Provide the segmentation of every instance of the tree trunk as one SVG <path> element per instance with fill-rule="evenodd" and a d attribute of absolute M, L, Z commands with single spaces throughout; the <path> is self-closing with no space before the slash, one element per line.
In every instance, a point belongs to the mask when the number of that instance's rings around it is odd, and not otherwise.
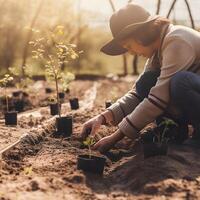
<path fill-rule="evenodd" d="M 187 0 L 185 0 L 186 5 L 188 10 L 191 23 L 193 29 L 195 29 L 195 26 L 192 14 L 190 7 L 190 6 Z"/>
<path fill-rule="evenodd" d="M 157 16 L 160 12 L 161 0 L 158 0 L 157 4 L 157 8 L 156 12 Z"/>
<path fill-rule="evenodd" d="M 169 18 L 170 15 L 172 11 L 177 0 L 174 0 L 171 5 L 166 17 Z"/>

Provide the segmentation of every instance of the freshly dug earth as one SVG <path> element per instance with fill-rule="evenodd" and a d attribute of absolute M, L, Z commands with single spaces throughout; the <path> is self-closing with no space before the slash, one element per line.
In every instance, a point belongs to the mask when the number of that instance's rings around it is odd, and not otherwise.
<path fill-rule="evenodd" d="M 174 145 L 170 146 L 168 156 L 160 156 L 152 158 L 144 159 L 142 153 L 142 148 L 139 142 L 133 142 L 127 139 L 123 140 L 119 143 L 106 155 L 106 165 L 104 175 L 100 176 L 83 172 L 76 169 L 77 154 L 89 152 L 83 146 L 78 137 L 80 133 L 83 123 L 100 112 L 105 109 L 104 101 L 109 99 L 113 100 L 121 96 L 132 87 L 132 83 L 128 81 L 120 79 L 116 81 L 110 80 L 100 80 L 96 83 L 88 81 L 84 85 L 83 81 L 75 81 L 72 86 L 76 89 L 73 96 L 79 96 L 82 101 L 80 110 L 74 111 L 70 111 L 69 107 L 65 106 L 64 113 L 71 114 L 74 116 L 74 131 L 73 135 L 70 139 L 56 138 L 53 134 L 55 130 L 54 121 L 49 114 L 48 108 L 31 111 L 27 113 L 21 113 L 18 127 L 4 127 L 3 122 L 0 123 L 1 132 L 0 137 L 0 145 L 1 149 L 16 140 L 23 133 L 28 132 L 31 136 L 13 149 L 6 153 L 1 160 L 0 177 L 0 199 L 8 199 L 17 200 L 34 199 L 41 200 L 45 199 L 52 200 L 59 199 L 74 200 L 99 200 L 103 199 L 110 200 L 115 199 L 119 200 L 140 199 L 199 199 L 200 191 L 200 156 L 200 149 L 184 145 Z M 100 138 L 115 131 L 117 127 L 102 127 L 98 134 Z M 92 93 L 87 91 L 91 88 Z M 87 92 L 87 97 L 83 95 Z M 92 108 L 92 106 L 92 100 L 94 104 Z M 98 155 L 98 152 L 93 153 Z"/>

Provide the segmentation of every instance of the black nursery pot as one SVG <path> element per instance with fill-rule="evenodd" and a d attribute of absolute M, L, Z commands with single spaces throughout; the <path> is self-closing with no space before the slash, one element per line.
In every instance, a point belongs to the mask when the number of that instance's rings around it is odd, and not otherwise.
<path fill-rule="evenodd" d="M 107 108 L 111 106 L 112 104 L 113 103 L 109 100 L 105 102 L 105 108 Z"/>
<path fill-rule="evenodd" d="M 5 115 L 5 125 L 17 125 L 17 112 L 13 111 L 11 112 L 5 112 L 4 117 Z"/>
<path fill-rule="evenodd" d="M 64 116 L 66 117 L 62 117 L 56 118 L 56 120 L 57 134 L 60 135 L 64 136 L 65 137 L 70 137 L 73 131 L 73 117 L 71 116 Z"/>
<path fill-rule="evenodd" d="M 26 97 L 24 98 L 29 97 L 29 94 L 26 92 L 22 92 L 23 97 Z"/>
<path fill-rule="evenodd" d="M 15 111 L 22 112 L 24 109 L 24 101 L 22 100 L 18 100 L 14 102 L 14 105 Z"/>
<path fill-rule="evenodd" d="M 13 97 L 19 97 L 22 92 L 23 91 L 18 90 L 20 91 L 14 91 L 12 94 Z"/>
<path fill-rule="evenodd" d="M 70 93 L 70 89 L 66 89 L 65 93 L 68 94 Z"/>
<path fill-rule="evenodd" d="M 48 93 L 52 93 L 53 92 L 51 88 L 45 88 L 45 92 Z"/>
<path fill-rule="evenodd" d="M 93 156 L 89 157 L 89 155 L 79 155 L 78 157 L 77 168 L 84 171 L 98 174 L 103 174 L 105 163 L 106 159 L 103 157 Z"/>
<path fill-rule="evenodd" d="M 166 144 L 148 143 L 150 144 L 143 144 L 144 156 L 144 158 L 146 158 L 154 156 L 162 155 L 164 155 L 162 156 L 167 155 L 168 149 L 168 145 Z"/>
<path fill-rule="evenodd" d="M 60 99 L 64 99 L 65 97 L 65 93 L 63 92 L 59 92 L 58 94 Z"/>
<path fill-rule="evenodd" d="M 73 110 L 79 109 L 79 103 L 78 98 L 74 98 L 69 100 L 72 111 Z"/>
<path fill-rule="evenodd" d="M 59 104 L 57 103 L 53 103 L 55 104 L 50 104 L 50 114 L 53 115 L 58 115 L 59 113 Z M 60 104 L 60 108 L 61 110 L 61 106 Z"/>

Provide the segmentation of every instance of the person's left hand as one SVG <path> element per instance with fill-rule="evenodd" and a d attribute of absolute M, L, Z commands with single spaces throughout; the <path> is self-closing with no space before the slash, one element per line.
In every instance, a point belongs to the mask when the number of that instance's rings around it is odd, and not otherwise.
<path fill-rule="evenodd" d="M 107 136 L 98 141 L 92 148 L 93 150 L 97 150 L 101 153 L 104 153 L 111 149 L 116 143 L 124 137 L 124 136 L 119 130 L 117 131 L 111 135 L 109 136 Z"/>

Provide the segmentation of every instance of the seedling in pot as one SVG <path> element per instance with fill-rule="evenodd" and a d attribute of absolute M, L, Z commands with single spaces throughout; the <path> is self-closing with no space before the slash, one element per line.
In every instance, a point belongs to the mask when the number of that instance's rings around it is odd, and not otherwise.
<path fill-rule="evenodd" d="M 103 157 L 96 156 L 92 155 L 91 146 L 95 144 L 95 139 L 92 137 L 87 137 L 83 144 L 88 147 L 89 151 L 89 154 L 85 154 L 81 155 L 78 156 L 77 167 L 79 169 L 84 171 L 89 172 L 100 174 L 102 174 L 104 169 L 106 159 Z"/>
<path fill-rule="evenodd" d="M 59 113 L 59 106 L 61 106 L 61 104 L 58 104 L 56 100 L 56 98 L 52 97 L 49 98 L 50 113 L 52 116 L 60 114 Z"/>
<path fill-rule="evenodd" d="M 31 73 L 30 67 L 26 66 L 20 67 L 14 66 L 16 67 L 10 67 L 9 69 L 10 73 L 14 76 L 15 80 L 15 85 L 17 89 L 17 91 L 13 92 L 13 100 L 14 106 L 16 111 L 20 112 L 24 111 L 24 108 L 26 104 L 30 104 L 30 102 L 28 99 L 28 95 L 29 97 L 30 89 L 27 87 L 33 83 L 32 76 L 32 71 Z M 23 67 L 24 74 L 22 75 L 21 67 L 22 69 Z"/>
<path fill-rule="evenodd" d="M 13 112 L 9 111 L 8 97 L 7 92 L 7 86 L 9 82 L 13 81 L 13 77 L 8 74 L 6 74 L 5 73 L 4 78 L 3 77 L 0 81 L 0 87 L 3 88 L 4 88 L 4 93 L 6 100 L 6 105 L 5 120 L 5 125 L 17 125 L 17 112 Z"/>
<path fill-rule="evenodd" d="M 169 137 L 167 137 L 167 134 L 171 127 L 174 126 L 178 126 L 173 120 L 165 118 L 158 126 L 158 127 L 154 129 L 153 136 L 153 142 L 151 143 L 145 143 L 143 144 L 144 150 L 144 157 L 147 158 L 152 156 L 161 155 L 167 155 L 168 149 L 168 145 Z"/>
<path fill-rule="evenodd" d="M 58 41 L 61 39 L 56 40 L 55 33 L 51 39 L 52 41 L 52 48 L 47 50 L 46 46 L 49 46 L 49 40 L 45 41 L 44 42 L 44 38 L 38 39 L 35 41 L 30 43 L 36 50 L 33 51 L 34 55 L 34 57 L 38 59 L 42 59 L 45 63 L 45 74 L 48 80 L 54 82 L 56 90 L 56 103 L 58 104 L 57 109 L 58 107 L 58 113 L 59 117 L 56 119 L 57 123 L 57 125 L 60 124 L 68 123 L 67 121 L 69 117 L 62 117 L 61 114 L 61 103 L 59 95 L 60 90 L 59 87 L 59 82 L 64 87 L 66 87 L 73 79 L 74 81 L 74 75 L 68 72 L 69 73 L 65 73 L 61 70 L 65 63 L 66 63 L 79 57 L 75 50 L 76 46 L 72 44 L 64 44 L 64 42 L 62 41 Z M 57 126 L 57 132 L 62 135 L 64 131 L 60 132 L 58 131 L 60 130 Z M 67 136 L 70 133 L 66 133 Z M 72 120 L 69 121 L 72 123 Z"/>

